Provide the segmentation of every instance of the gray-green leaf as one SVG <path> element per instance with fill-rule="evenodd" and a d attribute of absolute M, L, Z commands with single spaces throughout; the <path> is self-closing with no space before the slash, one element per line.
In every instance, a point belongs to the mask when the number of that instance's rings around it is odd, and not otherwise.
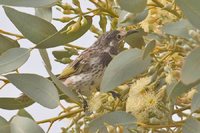
<path fill-rule="evenodd" d="M 183 19 L 182 20 L 175 22 L 171 22 L 167 24 L 164 25 L 162 29 L 165 33 L 172 35 L 173 35 L 184 38 L 188 39 L 192 37 L 188 34 L 189 32 L 189 30 L 194 29 L 193 27 L 187 20 Z"/>
<path fill-rule="evenodd" d="M 36 102 L 48 108 L 52 108 L 50 109 L 56 108 L 59 104 L 59 96 L 57 90 L 57 89 L 51 81 L 41 76 L 33 74 L 8 74 L 10 75 L 6 75 L 6 78 L 19 89 L 25 94 L 31 98 Z"/>
<path fill-rule="evenodd" d="M 186 58 L 182 69 L 181 72 L 181 81 L 185 84 L 189 84 L 194 82 L 200 79 L 200 59 L 199 61 L 200 57 L 200 48 L 197 48 L 192 51 L 191 52 Z"/>
<path fill-rule="evenodd" d="M 193 112 L 199 109 L 200 109 L 200 101 L 199 103 L 200 99 L 200 93 L 199 92 L 195 94 L 192 99 L 191 111 Z"/>
<path fill-rule="evenodd" d="M 189 118 L 188 121 L 187 119 L 183 127 L 183 133 L 199 133 L 200 129 L 200 122 L 197 120 L 193 118 Z"/>
<path fill-rule="evenodd" d="M 12 48 L 3 53 L 0 57 L 0 74 L 1 74 L 13 71 L 20 67 L 22 65 L 27 61 L 30 55 L 30 50 L 23 48 Z"/>
<path fill-rule="evenodd" d="M 46 20 L 46 21 L 51 22 L 52 18 L 52 8 L 50 7 L 47 7 L 43 8 L 36 8 L 35 11 L 35 15 Z"/>
<path fill-rule="evenodd" d="M 142 58 L 143 54 L 144 53 L 140 50 L 136 49 L 131 49 L 122 52 L 113 59 L 108 66 L 105 71 L 101 84 L 101 91 L 105 92 L 113 90 L 116 87 L 122 83 L 136 76 L 146 70 L 149 65 L 151 60 L 150 57 L 143 60 Z"/>
<path fill-rule="evenodd" d="M 146 34 L 142 28 L 136 30 L 139 32 L 130 35 L 125 38 L 125 42 L 129 44 L 127 45 L 129 45 L 133 48 L 137 48 L 141 49 L 144 45 L 145 47 L 145 43 L 143 38 L 144 34 L 145 36 Z"/>
<path fill-rule="evenodd" d="M 11 48 L 15 48 L 19 47 L 19 43 L 17 41 L 13 40 L 12 39 L 7 37 L 0 34 L 0 54 L 1 54 Z"/>
<path fill-rule="evenodd" d="M 31 119 L 34 120 L 32 116 L 24 109 L 20 109 L 17 113 L 18 116 L 26 117 Z"/>
<path fill-rule="evenodd" d="M 143 54 L 143 59 L 144 59 L 148 56 L 150 52 L 152 52 L 156 45 L 156 41 L 155 40 L 151 40 L 146 46 Z"/>
<path fill-rule="evenodd" d="M 141 12 L 136 14 L 125 11 L 124 10 L 120 11 L 119 20 L 119 26 L 126 26 L 136 24 L 144 20 L 148 15 L 148 11 L 146 8 L 145 10 Z"/>
<path fill-rule="evenodd" d="M 91 26 L 92 22 L 92 18 L 88 16 L 85 17 L 85 18 L 87 22 L 82 26 L 75 32 L 66 33 L 65 31 L 66 31 L 69 26 L 75 23 L 74 21 L 73 23 L 73 21 L 69 23 L 62 29 L 56 33 L 50 36 L 44 40 L 39 43 L 35 48 L 37 48 L 41 49 L 54 47 L 66 44 L 67 43 L 71 42 L 79 38 L 88 31 Z"/>
<path fill-rule="evenodd" d="M 8 110 L 12 110 L 21 109 L 29 106 L 33 104 L 35 102 L 28 97 L 24 95 L 23 95 L 17 98 L 0 98 L 0 108 Z"/>
<path fill-rule="evenodd" d="M 50 23 L 47 21 L 39 17 L 31 15 L 26 13 L 20 12 L 12 8 L 8 7 L 4 7 L 5 12 L 8 17 L 11 21 L 24 36 L 31 41 L 36 44 L 40 42 L 49 36 L 57 32 L 56 28 Z"/>
<path fill-rule="evenodd" d="M 60 81 L 59 82 L 59 78 L 58 80 L 57 77 L 51 72 L 51 68 L 48 66 L 49 62 L 49 58 L 46 51 L 44 50 L 40 50 L 40 53 L 43 60 L 45 64 L 46 69 L 52 80 L 61 91 L 70 98 L 73 102 L 77 102 L 78 103 L 80 102 L 79 97 L 72 91 L 68 88 Z"/>
<path fill-rule="evenodd" d="M 12 120 L 10 124 L 11 128 L 11 133 L 45 133 L 42 128 L 38 125 L 31 119 L 24 117 L 19 116 L 15 116 Z"/>
<path fill-rule="evenodd" d="M 188 19 L 191 23 L 192 25 L 199 29 L 200 29 L 200 7 L 199 9 L 200 1 L 198 0 L 175 0 L 175 1 L 179 7 L 180 7 L 184 14 Z"/>
<path fill-rule="evenodd" d="M 129 11 L 127 12 L 137 13 L 141 12 L 145 9 L 147 2 L 147 0 L 125 0 L 127 1 L 121 0 L 117 0 L 118 3 L 120 7 L 124 10 Z"/>
<path fill-rule="evenodd" d="M 169 91 L 167 91 L 168 95 L 168 99 L 170 99 L 174 102 L 175 102 L 177 97 L 182 95 L 184 93 L 188 91 L 193 87 L 199 84 L 200 82 L 198 81 L 194 83 L 186 85 L 184 84 L 180 81 L 179 81 L 175 83 L 173 83 L 170 85 L 169 85 L 167 90 Z"/>
<path fill-rule="evenodd" d="M 4 118 L 0 116 L 0 133 L 10 133 L 10 126 L 9 122 L 4 119 Z"/>
<path fill-rule="evenodd" d="M 124 133 L 128 133 L 127 128 L 133 128 L 137 126 L 133 123 L 135 122 L 136 122 L 136 121 L 135 117 L 130 114 L 126 113 L 128 112 L 118 111 L 114 111 L 116 112 L 112 112 L 105 114 L 104 115 L 97 118 L 91 121 L 88 126 L 89 126 L 89 133 L 94 133 L 99 129 L 101 131 L 106 132 L 105 127 L 105 123 L 112 125 L 121 125 L 125 127 Z"/>
<path fill-rule="evenodd" d="M 0 0 L 0 4 L 3 5 L 15 6 L 26 7 L 49 7 L 55 5 L 58 0 Z"/>

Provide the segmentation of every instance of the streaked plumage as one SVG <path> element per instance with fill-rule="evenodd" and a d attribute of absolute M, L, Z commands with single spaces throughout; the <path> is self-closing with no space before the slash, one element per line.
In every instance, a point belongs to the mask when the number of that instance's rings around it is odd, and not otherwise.
<path fill-rule="evenodd" d="M 59 77 L 63 82 L 66 86 L 82 94 L 87 96 L 91 95 L 91 91 L 92 92 L 99 88 L 100 83 L 105 69 L 112 59 L 113 57 L 119 53 L 118 48 L 119 43 L 124 39 L 126 35 L 136 32 L 137 31 L 127 32 L 123 30 L 122 31 L 114 30 L 115 31 L 111 31 L 104 34 L 100 37 L 98 39 L 94 44 L 85 50 L 78 56 L 76 60 L 75 60 L 65 68 Z"/>

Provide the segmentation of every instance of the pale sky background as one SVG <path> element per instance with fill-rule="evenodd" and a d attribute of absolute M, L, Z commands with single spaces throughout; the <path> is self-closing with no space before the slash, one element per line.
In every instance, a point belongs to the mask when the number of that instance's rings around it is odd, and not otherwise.
<path fill-rule="evenodd" d="M 38 74 L 43 76 L 47 76 L 48 75 L 43 65 L 43 63 L 40 56 L 38 52 L 38 50 L 33 50 L 29 59 L 19 70 L 19 72 L 24 73 L 33 73 Z M 55 109 L 49 109 L 42 106 L 36 103 L 31 106 L 26 108 L 26 112 L 27 110 L 33 117 L 36 121 L 47 119 L 53 117 L 58 116 L 58 114 L 61 110 L 61 108 L 59 107 Z M 2 6 L 0 6 L 0 29 L 14 33 L 16 33 L 21 34 L 9 20 L 6 16 L 3 9 L 2 10 Z M 79 39 L 73 42 L 72 44 L 87 47 L 89 46 L 96 40 L 94 36 L 91 32 L 87 32 L 86 34 Z M 10 84 L 0 90 L 0 97 L 17 97 L 22 93 L 17 89 L 12 85 Z M 61 50 L 64 48 L 62 47 L 58 47 L 54 48 L 48 49 L 50 59 L 51 59 L 53 73 L 56 74 L 60 73 L 65 66 L 63 64 L 55 62 L 54 59 L 53 54 L 52 56 L 51 51 L 55 50 Z M 66 120 L 55 122 L 51 129 L 49 133 L 60 133 L 61 131 L 60 127 L 66 127 L 66 125 L 70 122 L 65 119 Z M 5 119 L 9 120 L 12 116 L 16 114 L 17 110 L 12 111 L 0 109 L 0 115 L 4 117 Z M 21 44 L 21 47 L 29 48 L 29 47 L 33 46 L 31 42 L 27 40 L 23 39 L 18 42 Z M 17 7 L 16 9 L 27 13 L 34 14 L 34 9 L 32 8 L 22 8 Z M 89 7 L 93 7 L 93 5 L 86 0 L 81 0 L 82 5 L 83 9 L 85 9 Z M 62 28 L 65 24 L 56 21 L 52 21 L 52 23 L 58 30 Z M 63 15 L 59 11 L 54 8 L 53 9 L 53 18 L 58 18 L 62 16 Z M 42 124 L 41 127 L 46 131 L 49 125 L 49 123 L 47 124 Z M 93 20 L 97 25 L 98 21 L 98 18 L 94 18 Z M 67 106 L 67 105 L 63 100 L 62 102 L 63 104 Z"/>

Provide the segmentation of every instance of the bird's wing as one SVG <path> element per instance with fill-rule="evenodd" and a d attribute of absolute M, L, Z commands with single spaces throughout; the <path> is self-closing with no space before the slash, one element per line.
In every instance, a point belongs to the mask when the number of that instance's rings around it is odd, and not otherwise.
<path fill-rule="evenodd" d="M 59 76 L 58 78 L 61 79 L 63 79 L 75 74 L 79 74 L 80 73 L 87 68 L 89 64 L 88 64 L 87 60 L 87 56 L 86 53 L 81 54 L 79 57 L 78 57 L 71 63 L 65 68 Z"/>

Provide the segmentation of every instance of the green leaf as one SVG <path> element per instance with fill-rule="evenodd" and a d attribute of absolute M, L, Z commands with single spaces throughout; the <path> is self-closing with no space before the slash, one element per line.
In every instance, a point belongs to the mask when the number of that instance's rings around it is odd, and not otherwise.
<path fill-rule="evenodd" d="M 200 11 L 199 4 L 200 6 L 200 1 L 196 0 L 175 0 L 176 4 L 180 7 L 183 12 L 183 13 L 188 19 L 191 23 L 192 25 L 199 29 L 200 29 Z"/>
<path fill-rule="evenodd" d="M 144 37 L 146 41 L 146 39 L 149 40 L 153 40 L 151 39 L 156 40 L 160 42 L 165 38 L 161 35 L 156 33 L 149 33 Z"/>
<path fill-rule="evenodd" d="M 192 99 L 191 111 L 193 112 L 199 109 L 200 109 L 200 101 L 199 103 L 200 99 L 200 93 L 199 92 L 195 94 Z"/>
<path fill-rule="evenodd" d="M 22 109 L 31 105 L 35 102 L 34 101 L 30 99 L 30 98 L 25 95 L 23 95 L 17 98 L 0 98 L 0 108 L 8 110 L 11 110 Z"/>
<path fill-rule="evenodd" d="M 24 109 L 20 109 L 17 113 L 18 116 L 26 117 L 31 119 L 34 120 L 32 116 Z"/>
<path fill-rule="evenodd" d="M 188 39 L 192 37 L 188 34 L 189 32 L 189 30 L 194 29 L 193 27 L 187 20 L 183 19 L 182 20 L 175 22 L 171 22 L 167 24 L 164 25 L 162 29 L 165 33 L 172 35 L 173 35 L 184 38 Z"/>
<path fill-rule="evenodd" d="M 197 84 L 196 89 L 198 92 L 194 94 L 193 98 L 192 96 L 191 110 L 193 112 L 194 112 L 199 109 L 200 109 L 200 101 L 199 103 L 200 99 L 200 85 L 198 85 Z"/>
<path fill-rule="evenodd" d="M 182 95 L 183 93 L 187 92 L 193 87 L 199 84 L 200 82 L 200 81 L 198 81 L 194 83 L 186 85 L 184 84 L 180 81 L 179 82 L 173 83 L 172 84 L 168 86 L 167 91 L 168 95 L 168 99 L 171 99 L 173 103 L 174 102 L 175 102 L 177 97 Z"/>
<path fill-rule="evenodd" d="M 146 56 L 147 58 L 150 53 L 151 52 L 152 52 L 156 45 L 156 41 L 155 40 L 151 40 L 146 46 L 143 54 L 143 60 L 144 58 L 145 60 Z"/>
<path fill-rule="evenodd" d="M 65 86 L 51 71 L 51 67 L 50 69 L 47 64 L 49 64 L 49 58 L 46 51 L 41 51 L 40 49 L 40 53 L 43 60 L 45 64 L 45 67 L 52 80 L 61 91 L 70 98 L 71 98 L 72 101 L 78 103 L 80 102 L 80 100 L 76 93 L 75 93 Z"/>
<path fill-rule="evenodd" d="M 49 36 L 57 32 L 56 28 L 50 23 L 47 21 L 39 17 L 28 14 L 21 12 L 18 11 L 12 8 L 8 7 L 4 7 L 5 12 L 8 17 L 11 21 L 24 36 L 31 41 L 36 44 L 40 42 Z"/>
<path fill-rule="evenodd" d="M 52 72 L 48 70 L 48 67 L 47 70 L 52 80 L 61 91 L 70 98 L 71 98 L 72 101 L 78 104 L 79 102 L 80 104 L 80 100 L 77 94 L 73 92 L 70 88 L 68 88 L 55 76 Z"/>
<path fill-rule="evenodd" d="M 1 54 L 11 48 L 15 48 L 19 47 L 19 43 L 18 42 L 7 37 L 0 34 L 0 54 Z"/>
<path fill-rule="evenodd" d="M 125 0 L 127 1 L 121 0 L 117 0 L 118 3 L 120 7 L 124 10 L 129 11 L 127 12 L 137 13 L 141 12 L 145 9 L 147 2 L 147 0 Z"/>
<path fill-rule="evenodd" d="M 136 14 L 125 11 L 124 10 L 120 11 L 119 20 L 119 26 L 126 26 L 136 24 L 144 20 L 148 15 L 148 11 L 146 8 L 145 10 L 141 12 Z"/>
<path fill-rule="evenodd" d="M 12 120 L 10 124 L 11 126 L 11 133 L 45 133 L 41 127 L 36 124 L 36 122 L 35 122 L 31 119 L 24 117 L 19 116 L 15 116 Z"/>
<path fill-rule="evenodd" d="M 113 90 L 116 87 L 126 81 L 138 75 L 146 70 L 150 63 L 151 59 L 150 58 L 146 58 L 144 61 L 142 58 L 143 55 L 141 50 L 135 49 L 131 49 L 122 52 L 113 59 L 108 66 L 105 71 L 101 84 L 101 91 L 105 92 Z"/>
<path fill-rule="evenodd" d="M 200 57 L 200 48 L 197 48 L 192 51 L 191 52 L 186 58 L 182 69 L 181 72 L 181 81 L 185 84 L 189 84 L 194 82 L 200 79 L 200 59 L 199 61 Z"/>
<path fill-rule="evenodd" d="M 45 49 L 40 49 L 39 51 L 42 58 L 45 63 L 46 66 L 51 70 L 52 70 L 52 68 L 50 60 L 48 56 L 47 50 Z"/>
<path fill-rule="evenodd" d="M 124 133 L 128 133 L 127 129 L 125 128 L 134 128 L 137 126 L 134 124 L 136 121 L 135 117 L 130 114 L 126 113 L 128 112 L 118 111 L 114 111 L 116 112 L 111 112 L 103 115 L 91 121 L 88 126 L 89 126 L 89 133 L 95 133 L 98 129 L 103 132 L 108 132 L 106 131 L 105 130 L 105 123 L 112 125 L 121 125 L 125 127 L 124 132 Z"/>
<path fill-rule="evenodd" d="M 59 96 L 57 90 L 57 89 L 51 81 L 41 76 L 33 74 L 8 74 L 10 75 L 6 75 L 6 78 L 19 89 L 25 94 L 31 98 L 36 102 L 48 108 L 52 108 L 50 109 L 56 108 L 59 104 Z"/>
<path fill-rule="evenodd" d="M 0 116 L 0 133 L 10 133 L 10 126 L 9 122 L 4 119 L 4 118 Z"/>
<path fill-rule="evenodd" d="M 0 0 L 0 5 L 6 5 L 13 6 L 28 7 L 47 7 L 55 5 L 58 0 Z"/>
<path fill-rule="evenodd" d="M 35 11 L 35 15 L 46 20 L 46 21 L 51 22 L 52 18 L 52 8 L 51 7 L 48 7 L 44 8 L 36 8 Z"/>
<path fill-rule="evenodd" d="M 53 51 L 52 53 L 54 57 L 58 60 L 62 59 L 63 58 L 69 58 L 74 54 L 72 52 L 65 50 L 61 51 Z"/>
<path fill-rule="evenodd" d="M 75 23 L 74 21 L 73 23 L 73 21 L 69 23 L 62 29 L 56 33 L 50 36 L 38 44 L 35 48 L 39 48 L 41 49 L 45 48 L 49 48 L 58 46 L 63 45 L 67 43 L 71 42 L 79 38 L 88 31 L 91 26 L 92 22 L 92 21 L 91 17 L 86 16 L 85 19 L 86 23 L 77 30 L 78 31 L 67 33 L 65 32 L 69 26 Z"/>
<path fill-rule="evenodd" d="M 183 133 L 199 133 L 200 129 L 200 122 L 197 120 L 193 118 L 188 118 L 190 119 L 187 119 L 183 127 Z"/>
<path fill-rule="evenodd" d="M 13 71 L 20 67 L 22 65 L 27 61 L 30 55 L 30 50 L 23 48 L 12 48 L 3 53 L 0 57 L 0 74 L 1 74 Z"/>
<path fill-rule="evenodd" d="M 146 34 L 142 28 L 136 30 L 138 30 L 138 32 L 130 35 L 125 38 L 125 42 L 129 44 L 127 45 L 129 45 L 133 48 L 137 48 L 141 49 L 144 45 L 145 47 L 145 43 L 143 38 L 144 34 L 145 36 Z"/>

